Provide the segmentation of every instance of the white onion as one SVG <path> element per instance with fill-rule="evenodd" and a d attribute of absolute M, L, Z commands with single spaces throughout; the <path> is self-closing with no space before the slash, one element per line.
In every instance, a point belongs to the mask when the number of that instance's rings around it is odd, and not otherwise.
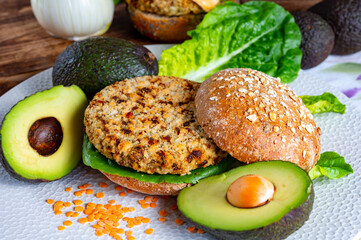
<path fill-rule="evenodd" d="M 73 40 L 79 40 L 84 39 L 90 36 L 103 34 L 109 27 L 113 19 L 114 11 L 114 5 L 113 0 L 31 0 L 31 5 L 36 18 L 42 27 L 52 35 Z"/>

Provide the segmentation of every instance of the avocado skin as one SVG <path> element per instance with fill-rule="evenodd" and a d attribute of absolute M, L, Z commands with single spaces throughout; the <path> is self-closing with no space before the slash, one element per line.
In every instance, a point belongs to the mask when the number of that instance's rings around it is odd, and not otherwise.
<path fill-rule="evenodd" d="M 295 11 L 291 13 L 293 15 L 302 35 L 302 39 L 300 47 L 303 53 L 301 65 L 301 69 L 308 69 L 317 66 L 327 58 L 331 52 L 334 46 L 334 42 L 335 36 L 333 31 L 329 24 L 322 18 L 318 15 L 314 13 L 306 11 Z"/>
<path fill-rule="evenodd" d="M 95 93 L 114 82 L 139 76 L 152 75 L 158 75 L 158 62 L 154 55 L 146 48 L 133 42 L 122 39 L 103 37 L 93 37 L 82 41 L 75 42 L 67 47 L 58 57 L 54 65 L 52 75 L 53 81 L 53 85 L 60 85 L 69 86 L 74 84 L 79 86 L 85 93 L 90 100 Z"/>
<path fill-rule="evenodd" d="M 278 221 L 264 227 L 246 231 L 228 231 L 213 229 L 199 224 L 195 222 L 188 218 L 183 214 L 183 218 L 191 222 L 197 228 L 201 229 L 207 233 L 211 234 L 219 239 L 226 240 L 276 240 L 285 239 L 293 233 L 303 226 L 303 225 L 308 219 L 313 207 L 314 197 L 314 191 L 312 186 L 309 196 L 306 201 L 301 205 L 299 207 L 292 210 L 281 219 Z"/>
<path fill-rule="evenodd" d="M 323 1 L 310 8 L 309 11 L 313 12 L 319 15 L 323 18 L 329 23 L 333 30 L 335 34 L 335 44 L 333 49 L 332 54 L 339 55 L 344 55 L 353 53 L 357 52 L 361 50 L 361 0 L 323 0 Z"/>

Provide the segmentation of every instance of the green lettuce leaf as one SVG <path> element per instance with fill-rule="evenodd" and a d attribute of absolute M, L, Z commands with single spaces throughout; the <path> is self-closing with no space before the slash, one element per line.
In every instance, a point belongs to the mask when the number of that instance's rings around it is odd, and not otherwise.
<path fill-rule="evenodd" d="M 220 70 L 230 68 L 249 68 L 261 71 L 275 77 L 279 77 L 284 84 L 292 81 L 296 78 L 300 68 L 302 53 L 299 47 L 301 40 L 301 35 L 298 27 L 295 23 L 292 15 L 280 6 L 272 2 L 256 1 L 251 1 L 240 5 L 232 2 L 227 2 L 214 8 L 212 11 L 206 14 L 202 22 L 194 30 L 187 33 L 191 36 L 191 39 L 164 51 L 159 62 L 159 75 L 180 77 L 199 82 L 201 82 L 214 73 Z"/>
<path fill-rule="evenodd" d="M 303 95 L 305 96 L 299 96 L 308 109 L 310 110 L 312 114 L 317 113 L 330 112 L 334 112 L 343 114 L 345 113 L 346 105 L 342 104 L 337 98 L 337 97 L 330 93 L 326 92 L 321 95 L 315 96 Z"/>
<path fill-rule="evenodd" d="M 235 166 L 239 161 L 229 156 L 225 158 L 218 164 L 213 166 L 209 166 L 205 168 L 201 168 L 191 171 L 191 174 L 180 176 L 181 175 L 163 174 L 165 175 L 157 174 L 148 174 L 136 171 L 130 168 L 120 166 L 113 160 L 108 159 L 98 151 L 96 149 L 91 143 L 86 135 L 84 137 L 82 154 L 84 164 L 92 168 L 111 174 L 113 174 L 125 177 L 129 177 L 145 182 L 160 183 L 164 182 L 173 183 L 191 183 L 195 184 L 201 179 L 210 176 L 219 174 L 224 172 Z"/>
<path fill-rule="evenodd" d="M 325 152 L 321 154 L 320 158 L 314 167 L 308 173 L 311 179 L 313 179 L 317 178 L 321 176 L 325 176 L 332 179 L 336 179 L 341 178 L 353 172 L 351 165 L 347 164 L 345 161 L 344 157 L 343 157 L 338 154 L 334 152 Z"/>

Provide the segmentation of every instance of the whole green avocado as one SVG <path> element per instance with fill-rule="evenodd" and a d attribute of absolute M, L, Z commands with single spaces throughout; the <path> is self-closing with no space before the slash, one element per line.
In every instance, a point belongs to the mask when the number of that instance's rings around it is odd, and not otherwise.
<path fill-rule="evenodd" d="M 60 85 L 69 86 L 74 84 L 80 87 L 85 93 L 90 100 L 95 93 L 114 82 L 123 80 L 127 78 L 149 75 L 158 75 L 158 63 L 156 57 L 146 48 L 133 42 L 118 38 L 100 37 L 93 37 L 85 40 L 73 43 L 66 48 L 57 58 L 53 68 L 52 77 L 53 85 Z"/>
<path fill-rule="evenodd" d="M 335 44 L 331 54 L 342 55 L 351 54 L 361 50 L 361 0 L 323 0 L 323 1 L 310 8 L 309 11 L 313 12 L 319 15 L 329 23 L 333 30 L 335 34 Z"/>
<path fill-rule="evenodd" d="M 295 19 L 295 21 L 301 31 L 302 39 L 300 47 L 303 53 L 302 57 L 301 68 L 304 69 L 308 69 L 317 66 L 327 58 L 331 52 L 334 46 L 334 42 L 335 36 L 333 31 L 329 24 L 322 18 L 317 14 L 307 11 L 297 11 L 291 12 Z"/>

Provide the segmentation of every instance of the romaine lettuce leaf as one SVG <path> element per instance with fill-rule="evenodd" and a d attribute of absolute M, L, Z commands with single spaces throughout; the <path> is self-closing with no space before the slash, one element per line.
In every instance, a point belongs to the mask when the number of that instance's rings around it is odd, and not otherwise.
<path fill-rule="evenodd" d="M 321 95 L 315 96 L 303 95 L 305 96 L 299 96 L 302 100 L 303 102 L 310 111 L 312 114 L 317 113 L 330 112 L 334 112 L 344 114 L 345 112 L 346 106 L 339 101 L 336 96 L 328 92 L 326 92 Z"/>
<path fill-rule="evenodd" d="M 203 81 L 212 74 L 220 70 L 228 68 L 249 68 L 261 71 L 275 77 L 279 77 L 284 84 L 293 81 L 297 76 L 301 64 L 302 53 L 299 47 L 301 40 L 301 35 L 298 27 L 295 23 L 291 14 L 278 5 L 272 2 L 252 1 L 240 5 L 232 2 L 227 2 L 223 5 L 216 6 L 211 12 L 206 14 L 202 22 L 194 30 L 187 33 L 193 38 L 186 41 L 167 50 L 163 51 L 159 64 L 159 75 L 180 77 L 199 82 Z"/>
<path fill-rule="evenodd" d="M 92 168 L 111 174 L 113 174 L 125 177 L 130 177 L 142 181 L 146 182 L 159 183 L 163 182 L 174 183 L 191 183 L 195 184 L 201 179 L 209 176 L 216 175 L 222 173 L 239 164 L 239 161 L 230 156 L 228 156 L 222 160 L 219 164 L 193 170 L 191 174 L 180 176 L 181 175 L 163 174 L 165 175 L 157 174 L 149 174 L 136 171 L 130 168 L 124 167 L 119 165 L 113 160 L 108 159 L 98 151 L 96 149 L 91 143 L 85 133 L 84 137 L 82 155 L 84 164 Z"/>
<path fill-rule="evenodd" d="M 308 173 L 311 179 L 313 179 L 317 178 L 321 176 L 325 176 L 332 179 L 337 179 L 345 176 L 353 172 L 351 165 L 347 164 L 345 161 L 344 157 L 343 157 L 338 154 L 334 152 L 325 152 L 321 154 L 320 158 L 314 167 Z"/>

